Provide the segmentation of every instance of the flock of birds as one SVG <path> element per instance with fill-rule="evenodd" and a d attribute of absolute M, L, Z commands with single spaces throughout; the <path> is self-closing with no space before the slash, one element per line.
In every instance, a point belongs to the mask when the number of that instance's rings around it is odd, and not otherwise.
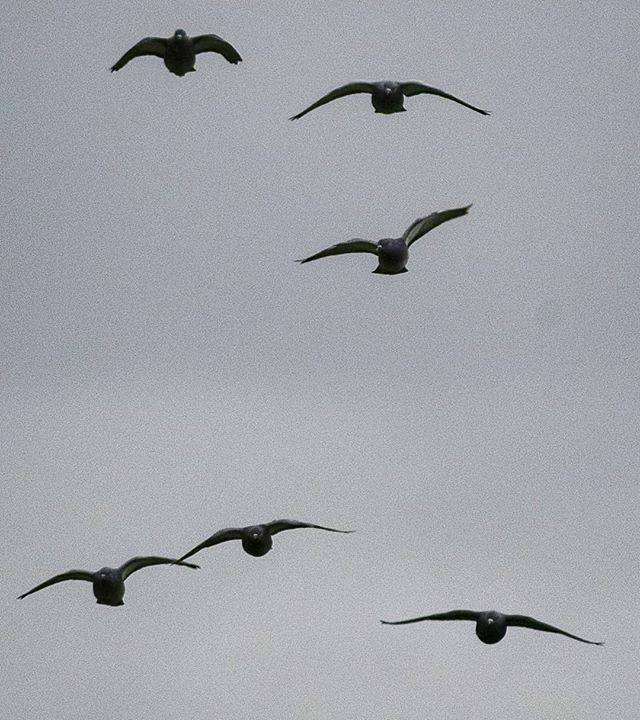
<path fill-rule="evenodd" d="M 125 582 L 131 574 L 145 567 L 156 565 L 177 565 L 197 570 L 199 566 L 185 561 L 202 550 L 232 540 L 240 540 L 244 552 L 259 558 L 272 550 L 272 536 L 286 530 L 309 528 L 344 534 L 352 532 L 294 520 L 282 519 L 263 524 L 219 530 L 177 559 L 154 556 L 133 557 L 117 568 L 104 567 L 97 571 L 71 570 L 54 576 L 21 595 L 19 599 L 58 583 L 73 580 L 90 581 L 98 604 L 120 606 L 124 604 Z M 378 265 L 372 272 L 382 274 L 406 273 L 409 249 L 414 242 L 442 223 L 466 215 L 471 205 L 429 214 L 413 222 L 399 238 L 387 238 L 374 242 L 358 238 L 339 243 L 298 261 L 304 263 L 330 256 L 351 253 L 369 253 L 377 256 Z M 196 55 L 206 52 L 218 53 L 230 63 L 236 64 L 243 59 L 232 45 L 218 36 L 210 34 L 191 37 L 179 28 L 170 38 L 147 37 L 134 44 L 111 68 L 111 72 L 120 70 L 132 60 L 144 56 L 160 57 L 170 72 L 181 77 L 195 70 Z M 405 111 L 404 98 L 420 94 L 431 94 L 453 101 L 483 115 L 489 113 L 439 89 L 416 82 L 353 82 L 333 90 L 290 119 L 296 120 L 323 105 L 345 96 L 360 93 L 369 93 L 375 113 L 390 114 Z M 559 634 L 587 644 L 600 645 L 604 643 L 588 640 L 528 616 L 507 614 L 494 611 L 453 610 L 399 621 L 380 621 L 387 625 L 401 625 L 430 620 L 441 621 L 472 621 L 476 623 L 476 635 L 485 644 L 495 644 L 504 638 L 508 627 L 523 627 L 545 632 Z"/>

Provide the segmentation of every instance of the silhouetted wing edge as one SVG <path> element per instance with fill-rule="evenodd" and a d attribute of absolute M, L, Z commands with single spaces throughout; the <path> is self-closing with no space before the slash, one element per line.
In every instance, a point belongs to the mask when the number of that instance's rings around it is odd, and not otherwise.
<path fill-rule="evenodd" d="M 603 645 L 603 642 L 591 641 L 572 634 L 556 627 L 540 621 L 528 616 L 518 615 L 506 615 L 507 624 L 511 626 L 524 627 L 541 631 L 554 633 L 564 635 L 568 637 L 584 643 L 598 645 Z"/>
<path fill-rule="evenodd" d="M 93 573 L 87 571 L 77 570 L 70 570 L 70 571 L 57 575 L 45 581 L 19 596 L 18 599 L 22 599 L 27 596 L 51 585 L 68 580 L 83 580 L 93 582 Z"/>
<path fill-rule="evenodd" d="M 460 620 L 477 621 L 479 614 L 478 612 L 467 610 L 455 610 L 447 612 L 434 614 L 400 621 L 388 621 L 380 620 L 382 624 L 396 625 L 407 624 L 428 620 L 440 620 L 444 621 L 451 620 Z"/>
<path fill-rule="evenodd" d="M 242 532 L 243 528 L 226 528 L 218 531 L 207 539 L 196 546 L 176 561 L 175 562 L 181 562 L 204 549 L 228 541 L 242 538 Z"/>
<path fill-rule="evenodd" d="M 291 120 L 296 120 L 315 109 L 338 98 L 357 93 L 371 93 L 373 90 L 373 84 L 365 82 L 353 82 L 335 89 L 325 95 L 301 112 L 289 118 Z"/>
<path fill-rule="evenodd" d="M 177 564 L 189 567 L 193 569 L 199 569 L 199 566 L 177 560 L 173 558 L 169 558 L 156 556 L 136 556 L 127 561 L 119 568 L 123 581 L 133 573 L 143 568 L 154 565 L 173 564 Z"/>
<path fill-rule="evenodd" d="M 111 68 L 112 72 L 120 70 L 124 66 L 133 59 L 140 56 L 150 55 L 164 58 L 165 52 L 166 40 L 162 38 L 152 37 L 147 37 L 138 42 L 123 55 Z"/>
<path fill-rule="evenodd" d="M 231 44 L 214 34 L 208 34 L 197 36 L 192 38 L 193 42 L 193 47 L 196 54 L 207 52 L 214 52 L 223 56 L 229 63 L 236 64 L 242 60 L 241 56 Z"/>
<path fill-rule="evenodd" d="M 420 94 L 433 94 L 455 102 L 484 115 L 490 115 L 490 112 L 481 109 L 437 88 L 416 82 L 407 82 L 401 84 L 401 89 L 404 95 L 409 97 Z"/>
<path fill-rule="evenodd" d="M 377 254 L 377 244 L 367 240 L 359 239 L 353 239 L 348 241 L 336 244 L 313 255 L 297 261 L 302 264 L 310 261 L 329 256 L 351 253 L 368 253 Z"/>
<path fill-rule="evenodd" d="M 432 213 L 425 217 L 417 219 L 410 225 L 402 236 L 408 248 L 418 239 L 441 224 L 448 221 L 467 214 L 472 205 Z"/>
<path fill-rule="evenodd" d="M 285 519 L 271 521 L 271 522 L 264 525 L 272 536 L 273 535 L 286 530 L 305 528 L 319 529 L 332 532 L 344 533 L 346 534 L 354 532 L 354 531 L 341 530 L 320 525 L 293 520 Z"/>

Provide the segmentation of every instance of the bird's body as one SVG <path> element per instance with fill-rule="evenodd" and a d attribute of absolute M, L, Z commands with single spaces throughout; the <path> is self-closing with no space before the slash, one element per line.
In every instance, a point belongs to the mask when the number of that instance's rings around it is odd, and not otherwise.
<path fill-rule="evenodd" d="M 192 37 L 188 36 L 184 30 L 178 29 L 171 38 L 148 37 L 138 42 L 123 55 L 111 68 L 112 72 L 119 70 L 134 58 L 147 55 L 160 57 L 169 71 L 174 74 L 181 77 L 195 70 L 196 55 L 205 52 L 214 52 L 220 54 L 230 63 L 236 64 L 242 60 L 235 48 L 218 36 L 211 34 Z"/>
<path fill-rule="evenodd" d="M 404 103 L 405 97 L 421 94 L 427 94 L 436 95 L 455 102 L 484 115 L 489 115 L 488 112 L 469 104 L 464 101 L 437 88 L 416 82 L 376 81 L 378 82 L 353 82 L 335 89 L 324 96 L 301 112 L 291 117 L 290 120 L 296 120 L 315 109 L 338 98 L 353 94 L 366 93 L 371 94 L 371 102 L 376 113 L 387 115 L 405 111 Z"/>
<path fill-rule="evenodd" d="M 392 275 L 407 272 L 406 266 L 409 258 L 409 248 L 418 239 L 439 225 L 445 222 L 466 214 L 471 206 L 467 206 L 433 213 L 425 217 L 419 218 L 410 225 L 400 238 L 385 238 L 375 242 L 357 238 L 334 245 L 313 255 L 298 261 L 302 264 L 328 256 L 351 253 L 370 253 L 376 255 L 378 260 L 378 266 L 371 272 L 379 274 Z"/>
<path fill-rule="evenodd" d="M 262 524 L 236 528 L 228 528 L 218 531 L 181 557 L 179 561 L 183 561 L 201 550 L 227 541 L 239 539 L 245 552 L 255 557 L 265 556 L 271 549 L 273 544 L 272 536 L 285 530 L 304 528 L 311 528 L 340 533 L 348 533 L 352 532 L 317 525 L 294 520 L 283 519 Z"/>
<path fill-rule="evenodd" d="M 475 631 L 478 638 L 485 644 L 495 644 L 504 638 L 508 627 L 512 626 L 529 628 L 545 632 L 560 634 L 586 644 L 600 645 L 604 643 L 587 640 L 545 623 L 528 616 L 504 614 L 493 610 L 485 611 L 456 610 L 394 622 L 380 621 L 384 624 L 391 625 L 407 624 L 429 620 L 439 620 L 443 621 L 458 620 L 472 621 L 476 623 Z"/>
<path fill-rule="evenodd" d="M 153 556 L 133 557 L 118 568 L 104 567 L 95 572 L 72 570 L 53 577 L 19 596 L 20 599 L 54 584 L 69 580 L 84 580 L 92 583 L 94 595 L 98 604 L 113 606 L 122 606 L 125 592 L 125 580 L 134 572 L 144 567 L 161 564 L 179 564 L 196 570 L 199 566 L 168 558 Z"/>

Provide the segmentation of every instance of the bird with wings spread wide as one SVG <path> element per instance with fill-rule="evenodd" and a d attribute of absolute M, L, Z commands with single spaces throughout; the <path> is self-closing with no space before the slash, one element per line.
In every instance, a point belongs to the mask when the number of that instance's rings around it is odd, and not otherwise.
<path fill-rule="evenodd" d="M 451 621 L 456 620 L 472 621 L 476 623 L 476 634 L 483 643 L 490 644 L 495 644 L 504 638 L 508 627 L 523 627 L 551 633 L 560 634 L 581 642 L 596 645 L 603 645 L 603 642 L 590 641 L 528 616 L 503 614 L 496 611 L 453 610 L 448 612 L 440 613 L 399 621 L 381 621 L 382 624 L 393 625 L 407 624 L 429 620 Z"/>
<path fill-rule="evenodd" d="M 256 557 L 261 557 L 270 551 L 272 547 L 272 536 L 286 530 L 305 528 L 310 528 L 346 534 L 354 531 L 341 530 L 295 520 L 283 519 L 263 524 L 234 528 L 227 528 L 218 531 L 182 556 L 179 561 L 183 561 L 203 549 L 231 540 L 241 540 L 243 549 L 249 554 Z"/>
<path fill-rule="evenodd" d="M 405 111 L 404 102 L 405 97 L 423 94 L 435 95 L 455 102 L 483 115 L 491 114 L 437 88 L 416 82 L 378 81 L 380 82 L 353 82 L 335 89 L 330 92 L 299 113 L 288 119 L 293 120 L 298 119 L 315 109 L 323 105 L 345 96 L 354 94 L 367 93 L 371 95 L 371 102 L 376 113 L 385 114 L 392 114 Z"/>
<path fill-rule="evenodd" d="M 95 572 L 79 570 L 71 570 L 55 576 L 36 586 L 18 597 L 20 599 L 54 584 L 70 580 L 83 580 L 93 583 L 93 592 L 98 604 L 114 606 L 120 606 L 124 604 L 123 599 L 125 592 L 125 580 L 133 573 L 145 567 L 162 564 L 177 564 L 197 570 L 200 566 L 169 558 L 154 556 L 138 556 L 132 558 L 117 568 L 104 567 Z"/>
<path fill-rule="evenodd" d="M 162 59 L 169 72 L 181 77 L 195 70 L 196 55 L 207 52 L 213 52 L 222 55 L 229 63 L 236 64 L 243 59 L 232 45 L 216 35 L 211 34 L 189 37 L 184 30 L 178 29 L 170 38 L 148 37 L 141 40 L 128 50 L 111 68 L 112 72 L 120 70 L 133 59 L 142 56 L 156 56 Z"/>
<path fill-rule="evenodd" d="M 378 260 L 378 266 L 371 272 L 390 275 L 407 272 L 406 266 L 409 255 L 409 249 L 413 243 L 427 233 L 443 223 L 467 214 L 471 205 L 463 207 L 456 208 L 434 213 L 416 220 L 411 224 L 400 238 L 385 238 L 375 242 L 358 238 L 336 244 L 313 255 L 297 261 L 302 264 L 325 257 L 349 253 L 368 253 L 376 255 Z"/>

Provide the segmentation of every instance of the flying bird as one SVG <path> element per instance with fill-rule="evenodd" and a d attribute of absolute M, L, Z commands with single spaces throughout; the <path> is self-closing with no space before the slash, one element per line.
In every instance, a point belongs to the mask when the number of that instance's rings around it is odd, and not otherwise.
<path fill-rule="evenodd" d="M 485 611 L 455 610 L 448 612 L 434 614 L 396 622 L 380 621 L 384 624 L 391 625 L 407 624 L 427 620 L 466 620 L 476 622 L 476 634 L 483 643 L 494 644 L 500 641 L 506 635 L 508 626 L 524 627 L 541 631 L 560 634 L 584 643 L 596 645 L 603 645 L 604 643 L 587 640 L 545 623 L 528 616 L 503 614 L 496 611 Z"/>
<path fill-rule="evenodd" d="M 420 94 L 427 94 L 436 95 L 460 104 L 483 115 L 489 115 L 490 113 L 467 103 L 460 99 L 435 87 L 428 86 L 418 82 L 378 81 L 380 82 L 353 82 L 340 87 L 330 92 L 298 114 L 291 117 L 290 120 L 296 120 L 313 110 L 336 99 L 349 95 L 368 92 L 371 96 L 371 102 L 376 113 L 389 114 L 405 111 L 404 104 L 404 98 Z"/>
<path fill-rule="evenodd" d="M 162 58 L 167 69 L 172 73 L 181 77 L 190 72 L 195 71 L 196 55 L 205 52 L 214 52 L 220 54 L 230 63 L 236 64 L 243 59 L 232 45 L 216 35 L 211 34 L 189 37 L 183 29 L 177 29 L 171 38 L 148 37 L 141 40 L 126 52 L 111 68 L 112 72 L 119 70 L 134 58 L 147 55 L 156 56 Z"/>
<path fill-rule="evenodd" d="M 69 580 L 84 580 L 93 583 L 93 592 L 98 604 L 117 606 L 123 605 L 123 599 L 125 592 L 125 580 L 133 573 L 147 566 L 163 564 L 179 564 L 194 569 L 199 569 L 198 565 L 182 562 L 176 559 L 153 556 L 146 556 L 142 557 L 133 557 L 118 568 L 104 567 L 96 572 L 92 572 L 80 570 L 72 570 L 55 576 L 38 585 L 17 598 L 22 599 L 29 595 L 52 585 Z"/>
<path fill-rule="evenodd" d="M 231 540 L 241 540 L 243 549 L 249 554 L 255 557 L 260 557 L 269 552 L 272 547 L 272 536 L 286 530 L 305 528 L 312 528 L 341 533 L 350 533 L 354 531 L 340 530 L 295 520 L 282 519 L 267 523 L 239 528 L 229 528 L 220 530 L 182 556 L 178 562 L 183 561 L 203 549 Z"/>
<path fill-rule="evenodd" d="M 416 220 L 411 224 L 400 238 L 385 238 L 375 242 L 357 238 L 334 245 L 306 258 L 297 261 L 301 264 L 329 256 L 350 253 L 370 253 L 376 255 L 378 259 L 378 266 L 371 272 L 390 275 L 407 272 L 408 250 L 413 243 L 434 228 L 445 222 L 467 214 L 471 205 L 463 207 L 451 209 L 434 213 Z"/>

